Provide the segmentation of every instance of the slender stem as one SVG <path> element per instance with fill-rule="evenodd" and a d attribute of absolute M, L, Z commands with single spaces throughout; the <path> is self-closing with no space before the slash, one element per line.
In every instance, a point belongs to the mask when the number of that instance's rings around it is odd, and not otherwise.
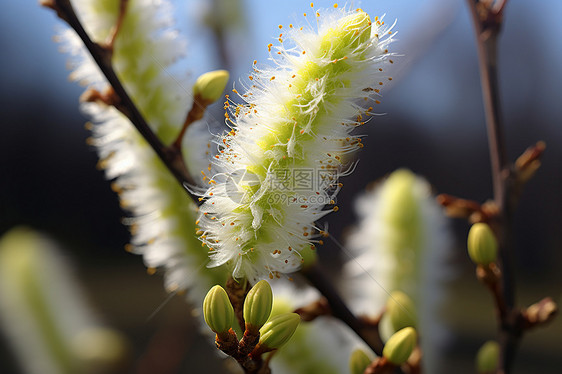
<path fill-rule="evenodd" d="M 116 39 L 122 26 L 123 22 L 125 18 L 127 7 L 129 0 L 120 0 L 118 17 L 115 25 L 108 39 L 106 47 L 112 51 L 114 47 Z"/>
<path fill-rule="evenodd" d="M 506 309 L 505 313 L 499 313 L 499 321 L 501 352 L 499 373 L 510 373 L 512 364 L 521 332 L 516 328 L 515 307 L 515 293 L 513 277 L 512 252 L 512 226 L 513 206 L 512 202 L 513 178 L 507 156 L 500 113 L 500 100 L 497 71 L 497 44 L 502 22 L 502 16 L 507 0 L 492 2 L 487 2 L 475 0 L 467 0 L 475 26 L 482 88 L 488 137 L 493 180 L 494 200 L 498 208 L 498 214 L 495 220 L 491 224 L 498 238 L 499 246 L 499 265 L 502 273 L 501 286 L 501 297 Z"/>
<path fill-rule="evenodd" d="M 230 300 L 233 306 L 236 318 L 240 327 L 241 331 L 245 331 L 245 322 L 243 314 L 243 307 L 246 296 L 251 288 L 249 282 L 245 281 L 241 281 L 240 283 L 230 276 L 226 283 L 225 287 Z"/>
<path fill-rule="evenodd" d="M 333 283 L 325 276 L 325 272 L 321 269 L 319 265 L 315 264 L 302 272 L 309 282 L 318 289 L 321 294 L 327 299 L 333 316 L 339 319 L 351 328 L 358 336 L 362 338 L 365 342 L 377 355 L 381 356 L 384 344 L 379 334 L 377 326 L 372 327 L 367 325 L 357 318 L 349 309 L 333 286 Z"/>
<path fill-rule="evenodd" d="M 181 154 L 181 145 L 186 132 L 188 127 L 193 123 L 203 118 L 205 112 L 208 105 L 212 103 L 211 101 L 203 99 L 200 95 L 196 95 L 194 98 L 192 107 L 187 114 L 182 127 L 176 139 L 170 146 L 170 147 L 174 149 Z"/>
<path fill-rule="evenodd" d="M 50 1 L 44 1 L 43 5 L 47 6 L 55 10 L 60 18 L 67 22 L 70 27 L 76 32 L 88 50 L 113 89 L 119 98 L 119 102 L 116 106 L 131 122 L 168 168 L 179 183 L 184 187 L 188 185 L 192 182 L 180 152 L 173 147 L 166 147 L 160 140 L 152 130 L 124 88 L 111 64 L 111 50 L 101 46 L 90 39 L 78 18 L 69 0 L 54 0 Z M 190 196 L 197 202 L 197 198 L 187 191 Z"/>

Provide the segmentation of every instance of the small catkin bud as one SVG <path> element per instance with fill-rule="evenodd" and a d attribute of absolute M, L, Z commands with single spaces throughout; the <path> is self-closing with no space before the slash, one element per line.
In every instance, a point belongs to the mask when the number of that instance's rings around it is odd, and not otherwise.
<path fill-rule="evenodd" d="M 357 349 L 351 353 L 349 364 L 351 374 L 363 374 L 366 368 L 371 364 L 372 360 L 362 349 Z"/>
<path fill-rule="evenodd" d="M 497 241 L 490 227 L 484 223 L 476 223 L 471 228 L 469 232 L 467 241 L 468 253 L 473 262 L 478 265 L 487 265 L 490 263 L 495 261 L 497 256 Z"/>
<path fill-rule="evenodd" d="M 417 342 L 417 335 L 416 330 L 412 327 L 406 327 L 392 335 L 387 341 L 383 350 L 383 356 L 390 362 L 396 365 L 400 365 L 405 362 L 406 362 L 416 346 Z"/>
<path fill-rule="evenodd" d="M 234 311 L 226 292 L 221 286 L 217 285 L 210 289 L 203 302 L 203 312 L 205 321 L 212 331 L 218 334 L 226 332 L 231 328 L 234 317 Z"/>
<path fill-rule="evenodd" d="M 300 322 L 300 316 L 295 313 L 285 313 L 273 317 L 266 323 L 263 326 L 260 330 L 260 339 L 258 346 L 261 350 L 266 351 L 280 348 L 282 346 L 290 339 L 296 330 Z"/>
<path fill-rule="evenodd" d="M 325 34 L 321 50 L 338 50 L 339 54 L 344 53 L 347 51 L 357 49 L 361 44 L 366 42 L 371 37 L 371 21 L 369 15 L 364 12 L 357 12 L 341 19 L 336 27 L 330 30 Z M 340 58 L 344 56 L 337 55 L 332 57 Z"/>
<path fill-rule="evenodd" d="M 408 295 L 400 291 L 393 291 L 387 301 L 385 314 L 389 319 L 391 325 L 394 332 L 402 329 L 406 327 L 416 327 L 416 316 L 414 303 Z"/>
<path fill-rule="evenodd" d="M 486 341 L 478 351 L 476 358 L 476 371 L 480 374 L 484 374 L 495 373 L 496 371 L 499 359 L 499 352 L 500 348 L 498 343 L 495 341 Z"/>
<path fill-rule="evenodd" d="M 229 75 L 228 71 L 224 70 L 217 70 L 202 74 L 196 81 L 193 87 L 194 96 L 198 96 L 202 99 L 211 102 L 215 102 L 221 97 L 224 90 L 229 79 Z"/>
<path fill-rule="evenodd" d="M 271 313 L 273 302 L 273 296 L 271 288 L 268 282 L 264 280 L 261 280 L 253 286 L 251 290 L 248 293 L 244 302 L 244 317 L 247 329 L 252 329 L 259 330 L 267 321 Z"/>

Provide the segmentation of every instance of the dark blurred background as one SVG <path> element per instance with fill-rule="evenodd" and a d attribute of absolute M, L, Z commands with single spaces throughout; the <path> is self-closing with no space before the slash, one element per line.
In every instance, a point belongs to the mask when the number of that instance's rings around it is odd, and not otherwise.
<path fill-rule="evenodd" d="M 141 259 L 122 250 L 130 235 L 120 221 L 123 213 L 102 172 L 96 169 L 96 152 L 84 142 L 89 135 L 83 126 L 87 119 L 78 111 L 78 97 L 84 89 L 68 81 L 64 55 L 57 52 L 58 46 L 52 40 L 56 27 L 63 27 L 52 12 L 40 8 L 35 1 L 5 2 L 0 17 L 0 106 L 1 110 L 0 163 L 0 234 L 16 225 L 27 225 L 49 234 L 62 244 L 101 319 L 125 332 L 134 342 L 137 355 L 145 360 L 168 344 L 178 351 L 174 357 L 193 373 L 208 372 L 198 358 L 204 348 L 190 331 L 196 331 L 181 297 L 176 297 L 147 322 L 148 316 L 167 299 L 160 276 L 148 277 Z M 428 178 L 437 193 L 448 193 L 482 202 L 491 197 L 491 178 L 473 29 L 463 0 L 396 1 L 363 1 L 362 7 L 372 15 L 386 13 L 386 22 L 397 19 L 398 40 L 391 49 L 399 54 L 392 87 L 386 90 L 378 112 L 385 113 L 361 129 L 368 135 L 356 171 L 347 179 L 339 200 L 340 212 L 328 217 L 332 235 L 338 238 L 355 219 L 352 200 L 367 184 L 402 166 Z M 508 153 L 511 161 L 537 140 L 546 140 L 547 148 L 541 169 L 525 189 L 515 220 L 517 288 L 519 305 L 528 305 L 548 295 L 561 302 L 562 228 L 562 110 L 561 103 L 562 29 L 562 2 L 554 0 L 534 1 L 513 0 L 507 7 L 504 30 L 500 42 L 500 80 Z M 205 14 L 221 1 L 176 1 L 178 28 L 187 34 L 190 46 L 188 58 L 179 71 L 191 70 L 194 75 L 216 68 L 230 68 L 234 77 L 245 77 L 253 59 L 266 60 L 266 46 L 277 33 L 277 25 L 292 22 L 308 9 L 308 1 L 287 1 L 281 4 L 251 0 L 239 2 L 240 14 L 231 17 L 232 23 L 213 28 Z M 448 315 L 455 337 L 446 358 L 457 373 L 473 373 L 472 355 L 485 340 L 495 337 L 491 296 L 476 282 L 464 249 L 468 226 L 462 221 L 452 221 L 456 236 L 454 265 L 459 275 L 450 283 L 453 297 Z M 562 367 L 562 324 L 560 318 L 547 328 L 530 332 L 523 340 L 514 373 L 558 373 Z M 18 373 L 4 344 L 0 349 L 0 373 Z M 337 268 L 338 254 L 328 250 L 320 255 L 333 269 Z M 222 118 L 221 108 L 214 108 L 214 118 Z M 320 1 L 315 7 L 332 6 L 332 2 Z"/>

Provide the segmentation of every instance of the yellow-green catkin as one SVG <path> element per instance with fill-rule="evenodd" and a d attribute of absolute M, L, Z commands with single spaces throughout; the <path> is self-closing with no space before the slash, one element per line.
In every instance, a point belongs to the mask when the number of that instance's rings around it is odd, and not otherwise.
<path fill-rule="evenodd" d="M 363 125 L 374 112 L 373 105 L 379 101 L 381 87 L 390 79 L 385 70 L 391 61 L 388 46 L 392 40 L 392 29 L 377 17 L 373 19 L 361 9 L 342 9 L 318 10 L 314 23 L 319 23 L 316 30 L 291 26 L 283 29 L 277 46 L 267 45 L 277 65 L 274 69 L 254 62 L 246 92 L 235 91 L 245 103 L 239 104 L 229 100 L 225 103 L 227 122 L 232 129 L 218 140 L 219 150 L 214 162 L 219 173 L 209 180 L 209 187 L 202 197 L 204 202 L 200 209 L 199 223 L 201 241 L 211 249 L 212 266 L 227 264 L 235 278 L 246 278 L 253 281 L 295 271 L 315 256 L 313 251 L 323 243 L 324 232 L 315 223 L 328 213 L 338 210 L 335 199 L 342 185 L 339 179 L 349 170 L 348 157 L 363 146 L 361 138 L 350 133 L 357 127 Z"/>

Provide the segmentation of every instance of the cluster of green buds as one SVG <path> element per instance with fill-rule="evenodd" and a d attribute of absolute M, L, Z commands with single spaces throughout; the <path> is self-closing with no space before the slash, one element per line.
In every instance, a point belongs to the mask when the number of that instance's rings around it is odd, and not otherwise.
<path fill-rule="evenodd" d="M 212 331 L 216 333 L 216 344 L 219 349 L 241 362 L 246 360 L 259 358 L 261 354 L 273 351 L 281 347 L 288 342 L 298 327 L 301 317 L 295 313 L 286 313 L 270 317 L 273 303 L 273 294 L 268 281 L 262 280 L 252 287 L 246 296 L 243 309 L 244 323 L 244 335 L 239 341 L 232 327 L 235 319 L 234 309 L 225 290 L 219 285 L 214 286 L 208 293 L 203 302 L 203 311 L 205 321 Z"/>
<path fill-rule="evenodd" d="M 416 330 L 412 327 L 406 327 L 394 333 L 387 341 L 382 352 L 382 356 L 373 360 L 367 353 L 360 349 L 355 350 L 351 355 L 349 365 L 351 374 L 361 374 L 366 372 L 373 373 L 392 373 L 396 367 L 398 367 L 405 363 L 410 359 L 416 348 L 418 339 Z"/>

